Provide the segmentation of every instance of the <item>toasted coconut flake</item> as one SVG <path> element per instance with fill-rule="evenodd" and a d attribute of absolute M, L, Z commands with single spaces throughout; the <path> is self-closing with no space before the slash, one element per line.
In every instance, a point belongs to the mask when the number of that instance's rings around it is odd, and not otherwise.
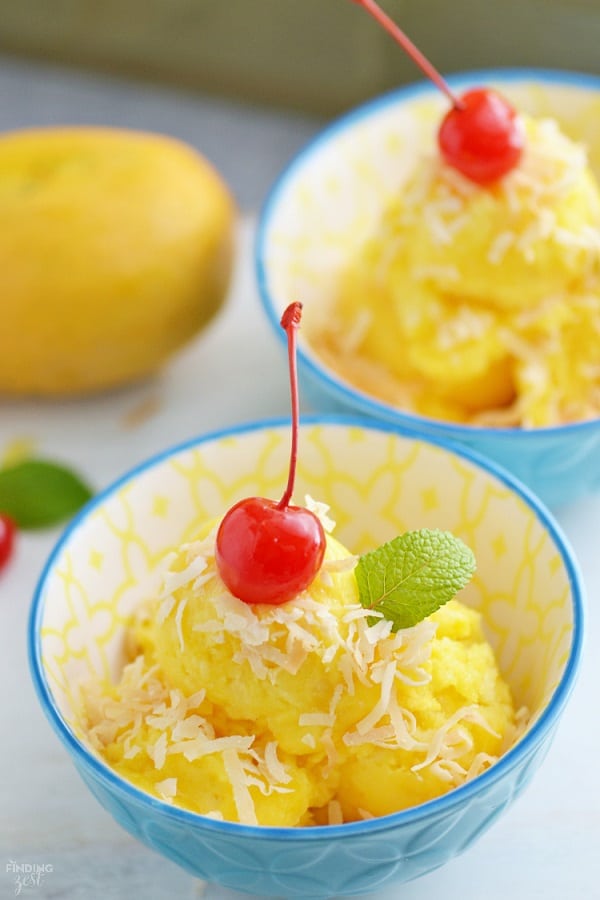
<path fill-rule="evenodd" d="M 343 824 L 343 814 L 341 804 L 336 800 L 329 801 L 327 806 L 328 824 L 335 825 Z"/>
<path fill-rule="evenodd" d="M 162 625 L 169 615 L 175 605 L 175 598 L 171 595 L 169 595 L 163 599 L 159 607 L 156 617 L 156 623 L 158 626 Z"/>
<path fill-rule="evenodd" d="M 155 786 L 157 792 L 162 799 L 167 800 L 171 800 L 177 795 L 177 778 L 173 777 L 156 783 Z"/>
<path fill-rule="evenodd" d="M 265 764 L 268 772 L 272 780 L 280 784 L 286 784 L 290 782 L 292 778 L 277 757 L 277 741 L 267 743 L 265 750 Z"/>
<path fill-rule="evenodd" d="M 308 510 L 318 517 L 325 532 L 330 533 L 334 530 L 336 523 L 328 514 L 330 508 L 328 504 L 314 500 L 309 494 L 305 494 L 305 505 Z"/>
<path fill-rule="evenodd" d="M 194 581 L 207 567 L 207 562 L 205 558 L 201 556 L 194 556 L 184 570 L 180 571 L 172 570 L 167 571 L 163 580 L 162 596 L 167 596 L 174 593 L 178 590 Z"/>
<path fill-rule="evenodd" d="M 247 783 L 247 777 L 240 761 L 238 753 L 232 749 L 228 749 L 223 752 L 223 759 L 226 771 L 233 789 L 234 800 L 239 821 L 243 824 L 254 825 L 258 825 L 254 804 Z"/>
<path fill-rule="evenodd" d="M 175 616 L 175 623 L 181 652 L 183 653 L 185 649 L 184 636 L 183 637 L 182 620 L 183 614 L 188 601 L 188 597 L 184 597 L 179 602 Z"/>

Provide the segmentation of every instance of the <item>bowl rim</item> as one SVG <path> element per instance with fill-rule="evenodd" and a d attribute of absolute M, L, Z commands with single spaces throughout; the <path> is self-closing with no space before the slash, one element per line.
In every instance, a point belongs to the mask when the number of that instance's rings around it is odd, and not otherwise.
<path fill-rule="evenodd" d="M 268 247 L 272 220 L 289 186 L 314 154 L 331 141 L 388 107 L 399 106 L 418 97 L 439 94 L 439 90 L 428 80 L 419 80 L 376 96 L 338 116 L 307 141 L 282 169 L 272 185 L 259 212 L 254 242 L 254 268 L 261 302 L 267 318 L 281 343 L 285 341 L 269 280 Z M 578 434 L 600 428 L 600 417 L 558 425 L 521 429 L 503 426 L 462 425 L 403 410 L 361 390 L 339 376 L 299 341 L 297 350 L 299 361 L 303 368 L 332 395 L 345 404 L 371 416 L 405 426 L 421 428 L 429 433 L 461 440 L 470 434 L 474 437 L 492 436 L 502 442 L 514 440 L 533 442 L 567 434 Z M 580 88 L 585 91 L 600 92 L 600 75 L 546 68 L 499 67 L 490 69 L 477 69 L 453 74 L 447 77 L 448 84 L 455 89 L 467 88 L 478 82 L 494 82 L 500 85 L 536 81 L 561 87 Z"/>
<path fill-rule="evenodd" d="M 418 431 L 351 415 L 324 414 L 303 416 L 300 429 L 318 426 L 359 428 L 428 444 L 467 461 L 500 481 L 529 507 L 551 538 L 561 558 L 570 585 L 573 620 L 569 654 L 562 676 L 544 710 L 524 736 L 488 769 L 473 779 L 430 801 L 389 815 L 351 823 L 307 827 L 247 825 L 229 821 L 220 821 L 165 802 L 140 789 L 118 774 L 79 739 L 61 715 L 48 682 L 42 660 L 41 631 L 47 583 L 52 576 L 54 566 L 64 549 L 92 513 L 132 480 L 182 453 L 222 440 L 285 427 L 289 428 L 290 418 L 282 417 L 255 420 L 208 432 L 168 448 L 135 465 L 92 498 L 67 525 L 47 559 L 36 585 L 29 614 L 27 644 L 30 672 L 40 704 L 53 729 L 69 751 L 77 768 L 83 765 L 113 793 L 126 794 L 129 802 L 150 808 L 155 812 L 185 825 L 204 827 L 222 834 L 241 838 L 308 842 L 350 835 L 359 836 L 385 831 L 447 813 L 485 791 L 528 757 L 556 725 L 574 686 L 581 660 L 585 627 L 585 593 L 583 580 L 576 557 L 568 539 L 551 513 L 534 493 L 503 467 L 471 449 L 449 441 L 424 435 Z"/>

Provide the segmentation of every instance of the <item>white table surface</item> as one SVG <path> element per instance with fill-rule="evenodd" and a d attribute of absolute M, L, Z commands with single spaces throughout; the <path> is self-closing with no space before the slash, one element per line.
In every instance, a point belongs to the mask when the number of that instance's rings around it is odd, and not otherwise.
<path fill-rule="evenodd" d="M 31 684 L 26 655 L 26 623 L 34 584 L 59 531 L 20 535 L 17 555 L 0 578 L 0 684 L 5 686 L 0 707 L 0 898 L 15 896 L 14 875 L 6 870 L 11 862 L 52 865 L 38 886 L 23 889 L 22 896 L 76 900 L 164 900 L 168 898 L 222 900 L 247 897 L 199 882 L 132 839 L 113 821 L 87 790 L 41 712 Z M 252 222 L 246 217 L 240 228 L 237 270 L 229 300 L 220 317 L 155 381 L 95 399 L 49 404 L 0 402 L 0 452 L 17 437 L 32 440 L 38 453 L 75 464 L 99 489 L 152 453 L 210 429 L 288 412 L 287 378 L 282 350 L 264 320 L 256 294 L 250 257 Z M 371 895 L 369 900 L 507 900 L 567 900 L 600 898 L 600 543 L 600 495 L 555 513 L 578 555 L 589 598 L 586 650 L 580 678 L 548 756 L 529 789 L 475 847 L 437 872 L 409 884 Z M 229 179 L 244 210 L 255 210 L 284 161 L 319 125 L 312 120 L 245 109 L 170 91 L 0 60 L 0 128 L 64 122 L 93 122 L 163 130 L 190 141 L 208 154 Z M 154 414 L 132 426 L 131 417 L 153 407 Z"/>

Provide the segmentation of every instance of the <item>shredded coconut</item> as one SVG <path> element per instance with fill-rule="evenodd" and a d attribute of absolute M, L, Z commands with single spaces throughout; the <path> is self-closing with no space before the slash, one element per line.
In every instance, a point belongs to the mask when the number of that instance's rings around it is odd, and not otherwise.
<path fill-rule="evenodd" d="M 436 625 L 427 619 L 410 628 L 392 631 L 392 622 L 355 602 L 335 613 L 305 591 L 291 605 L 250 607 L 231 595 L 220 582 L 206 595 L 215 616 L 192 626 L 196 632 L 207 634 L 214 640 L 226 633 L 240 640 L 233 661 L 249 665 L 258 679 L 275 679 L 282 670 L 296 676 L 310 655 L 316 655 L 327 668 L 335 661 L 341 677 L 324 707 L 299 714 L 298 725 L 309 730 L 299 738 L 309 750 L 321 753 L 323 778 L 327 778 L 338 762 L 341 748 L 369 746 L 418 752 L 422 758 L 411 767 L 415 774 L 426 768 L 439 779 L 453 786 L 478 775 L 497 759 L 486 753 L 475 753 L 468 770 L 459 761 L 473 752 L 474 742 L 466 723 L 475 724 L 498 737 L 476 705 L 465 705 L 426 738 L 420 733 L 414 713 L 400 705 L 398 683 L 419 687 L 431 679 L 428 667 Z M 90 690 L 85 698 L 90 742 L 98 751 L 122 737 L 124 758 L 132 759 L 145 750 L 156 771 L 161 771 L 170 756 L 180 755 L 190 762 L 211 754 L 220 755 L 232 788 L 238 821 L 248 824 L 257 824 L 252 789 L 266 796 L 291 791 L 292 775 L 280 757 L 278 742 L 272 739 L 260 751 L 252 735 L 218 733 L 204 714 L 205 688 L 187 697 L 179 689 L 167 690 L 159 679 L 157 665 L 149 667 L 141 653 L 122 673 L 118 699 Z M 219 579 L 214 560 L 214 544 L 204 541 L 186 546 L 187 566 L 175 581 L 165 576 L 166 589 L 191 585 L 190 592 L 176 600 L 171 592 L 159 601 L 159 625 L 175 610 L 175 626 L 180 648 L 184 653 L 183 612 L 200 586 L 197 580 Z M 374 700 L 368 712 L 348 730 L 340 734 L 339 706 L 343 698 L 355 695 L 357 683 L 373 690 Z M 171 803 L 177 795 L 177 778 L 167 778 L 155 783 L 156 794 Z M 356 563 L 356 556 L 326 562 L 331 572 L 349 572 Z M 329 823 L 343 821 L 341 805 L 334 799 L 326 808 Z M 511 741 L 526 728 L 528 712 L 519 712 Z M 313 509 L 326 518 L 327 506 L 311 501 Z M 193 548 L 202 554 L 201 564 L 193 558 Z"/>
<path fill-rule="evenodd" d="M 185 607 L 188 601 L 187 597 L 183 597 L 179 602 L 175 616 L 175 622 L 181 651 L 183 652 L 185 648 L 182 626 L 182 618 Z"/>
<path fill-rule="evenodd" d="M 163 582 L 162 596 L 167 596 L 174 593 L 181 588 L 194 581 L 207 567 L 207 560 L 202 556 L 194 556 L 183 571 L 176 571 L 170 570 L 166 572 Z"/>
<path fill-rule="evenodd" d="M 336 800 L 330 800 L 327 807 L 328 819 L 328 824 L 335 825 L 343 824 L 343 814 L 341 804 Z"/>
<path fill-rule="evenodd" d="M 155 787 L 157 792 L 161 798 L 168 801 L 173 799 L 177 793 L 177 778 L 172 777 L 156 783 Z"/>
<path fill-rule="evenodd" d="M 175 604 L 175 599 L 171 594 L 161 601 L 156 617 L 156 621 L 158 625 L 163 624 L 170 614 Z"/>
<path fill-rule="evenodd" d="M 318 517 L 326 533 L 331 533 L 335 527 L 335 521 L 328 515 L 330 507 L 326 504 L 315 500 L 309 495 L 305 494 L 305 505 L 308 510 Z"/>
<path fill-rule="evenodd" d="M 258 825 L 254 804 L 248 787 L 246 774 L 244 771 L 237 752 L 232 749 L 228 749 L 223 752 L 223 760 L 233 791 L 237 814 L 241 824 Z"/>

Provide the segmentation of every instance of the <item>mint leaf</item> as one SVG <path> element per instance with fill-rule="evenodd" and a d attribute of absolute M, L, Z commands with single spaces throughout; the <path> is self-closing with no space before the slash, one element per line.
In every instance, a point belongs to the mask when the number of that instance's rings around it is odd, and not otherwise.
<path fill-rule="evenodd" d="M 364 607 L 381 613 L 393 623 L 392 631 L 413 626 L 434 612 L 451 599 L 469 582 L 476 567 L 474 554 L 462 541 L 449 532 L 437 530 L 423 529 L 407 532 L 361 557 L 354 571 L 358 582 L 360 604 Z M 373 616 L 368 620 L 371 625 L 379 620 Z"/>
<path fill-rule="evenodd" d="M 7 514 L 20 529 L 33 529 L 51 526 L 69 518 L 92 497 L 92 490 L 73 472 L 64 466 L 40 459 L 27 459 L 0 470 L 0 512 Z"/>

